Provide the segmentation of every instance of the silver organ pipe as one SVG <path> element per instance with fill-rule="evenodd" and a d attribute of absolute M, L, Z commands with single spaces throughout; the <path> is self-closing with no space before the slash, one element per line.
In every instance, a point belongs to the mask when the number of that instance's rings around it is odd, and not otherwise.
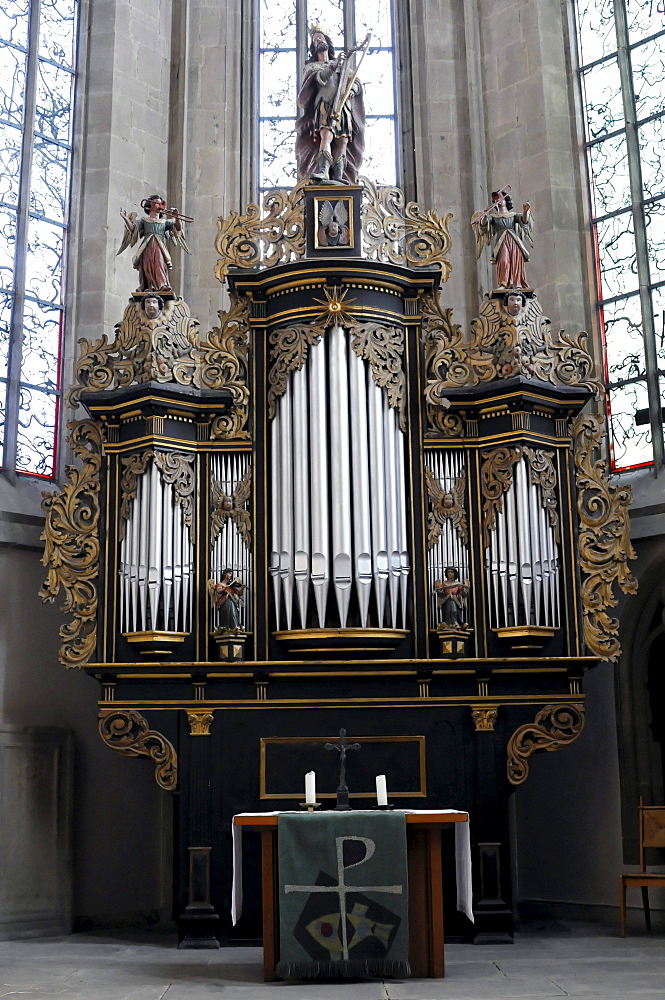
<path fill-rule="evenodd" d="M 252 629 L 253 564 L 251 552 L 243 540 L 234 519 L 226 516 L 216 537 L 211 537 L 210 548 L 210 578 L 216 583 L 221 581 L 224 570 L 230 568 L 235 576 L 246 584 L 245 596 L 239 608 L 239 617 L 241 628 L 249 633 Z M 217 490 L 221 490 L 226 498 L 232 498 L 236 489 L 250 467 L 250 456 L 245 453 L 234 454 L 223 453 L 212 455 L 210 461 L 211 504 Z M 219 626 L 219 612 L 212 603 L 210 610 L 210 631 Z"/>
<path fill-rule="evenodd" d="M 438 539 L 428 553 L 428 577 L 430 597 L 430 621 L 435 625 L 443 622 L 442 610 L 437 607 L 435 582 L 444 581 L 446 568 L 452 568 L 457 572 L 459 581 L 463 581 L 469 578 L 469 551 L 467 545 L 454 525 L 452 516 L 443 516 L 439 523 L 441 530 Z M 465 468 L 465 455 L 458 451 L 446 451 L 437 449 L 426 452 L 426 462 L 440 486 L 444 494 L 455 496 Z M 490 560 L 488 560 L 488 575 L 490 571 Z"/>
<path fill-rule="evenodd" d="M 502 504 L 485 553 L 487 577 L 490 582 L 490 599 L 492 627 L 532 626 L 558 628 L 560 624 L 558 569 L 558 548 L 554 529 L 549 520 L 540 485 L 531 481 L 528 460 L 523 456 L 514 464 L 511 485 L 503 495 Z"/>
<path fill-rule="evenodd" d="M 310 446 L 311 468 L 311 541 L 312 563 L 311 574 L 319 628 L 324 628 L 326 617 L 326 606 L 330 574 L 329 516 L 329 493 L 327 451 L 327 444 L 326 343 L 322 340 L 311 348 L 309 360 L 310 390 Z"/>
<path fill-rule="evenodd" d="M 293 398 L 293 473 L 294 569 L 295 584 L 300 616 L 301 627 L 306 629 L 309 592 L 310 568 L 310 536 L 309 527 L 310 517 L 309 490 L 308 401 L 307 375 L 304 370 L 293 372 L 292 380 Z"/>
<path fill-rule="evenodd" d="M 269 573 L 273 581 L 274 604 L 276 616 L 276 628 L 280 628 L 280 578 L 279 574 L 280 560 L 280 536 L 281 514 L 280 489 L 273 488 L 270 499 L 271 511 L 271 532 L 272 544 L 269 560 Z M 278 404 L 272 425 L 271 470 L 271 481 L 273 485 L 278 483 L 280 479 L 281 460 L 280 453 L 281 429 L 281 408 Z"/>
<path fill-rule="evenodd" d="M 387 545 L 386 520 L 386 499 L 383 487 L 386 477 L 383 436 L 382 390 L 371 381 L 371 374 L 368 373 L 368 405 L 370 448 L 370 469 L 371 481 L 379 487 L 372 490 L 371 499 L 372 533 L 372 549 L 374 572 L 377 619 L 379 626 L 383 626 L 389 570 L 389 559 Z"/>
<path fill-rule="evenodd" d="M 369 500 L 370 494 L 369 471 L 369 452 L 367 434 L 367 399 L 365 366 L 363 361 L 351 351 L 349 355 L 351 414 L 351 443 L 354 492 L 353 515 L 354 548 L 355 554 L 355 574 L 360 616 L 360 624 L 363 629 L 367 626 L 372 579 L 371 534 L 371 526 Z"/>
<path fill-rule="evenodd" d="M 274 505 L 271 519 L 270 568 L 273 577 L 279 551 L 279 576 L 275 588 L 275 605 L 284 609 L 277 619 L 277 627 L 292 629 L 295 603 L 300 627 L 311 627 L 312 614 L 319 627 L 395 627 L 406 622 L 406 599 L 410 569 L 406 520 L 406 485 L 404 439 L 385 391 L 376 385 L 369 365 L 352 351 L 348 331 L 336 325 L 311 349 L 302 371 L 293 373 L 277 405 L 271 428 L 271 496 L 279 499 L 279 514 Z M 330 591 L 334 592 L 334 602 L 327 602 Z M 390 608 L 386 601 L 390 579 Z"/>
<path fill-rule="evenodd" d="M 330 412 L 330 440 L 331 468 L 334 474 L 332 497 L 333 584 L 341 627 L 346 627 L 351 591 L 351 499 L 348 370 L 345 332 L 340 326 L 336 325 L 329 331 L 330 367 L 330 388 L 332 405 Z"/>
<path fill-rule="evenodd" d="M 120 545 L 119 583 L 120 591 L 120 630 L 124 632 L 151 631 L 170 631 L 189 632 L 192 627 L 192 602 L 194 570 L 194 551 L 189 529 L 185 523 L 183 507 L 175 503 L 174 486 L 163 481 L 159 470 L 153 461 L 149 461 L 145 471 L 137 477 L 136 495 L 129 503 L 129 514 Z"/>
<path fill-rule="evenodd" d="M 292 417 L 291 396 L 291 382 L 288 382 L 283 396 L 280 400 L 282 432 L 280 443 L 280 546 L 279 572 L 285 607 L 286 628 L 291 630 L 292 624 L 293 558 L 293 473 L 292 465 L 293 457 Z"/>

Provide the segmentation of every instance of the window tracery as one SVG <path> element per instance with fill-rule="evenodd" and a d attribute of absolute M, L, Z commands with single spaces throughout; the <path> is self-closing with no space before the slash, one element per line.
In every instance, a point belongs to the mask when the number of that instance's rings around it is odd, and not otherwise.
<path fill-rule="evenodd" d="M 0 439 L 3 445 L 1 465 L 10 475 L 15 471 L 50 478 L 55 473 L 57 425 L 60 402 L 60 359 L 64 312 L 64 283 L 63 266 L 68 220 L 78 0 L 0 0 Z"/>
<path fill-rule="evenodd" d="M 665 383 L 665 142 L 665 3 L 661 0 L 576 0 L 581 91 L 586 123 L 586 144 L 591 182 L 592 223 L 595 253 L 598 314 L 605 347 L 605 366 L 611 434 L 612 468 L 617 471 L 654 463 L 661 469 L 665 456 L 662 423 Z"/>

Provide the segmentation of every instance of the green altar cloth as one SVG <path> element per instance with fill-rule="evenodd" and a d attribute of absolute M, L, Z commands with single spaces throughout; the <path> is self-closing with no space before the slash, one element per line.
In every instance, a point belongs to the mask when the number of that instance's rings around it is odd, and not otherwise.
<path fill-rule="evenodd" d="M 405 814 L 359 811 L 280 815 L 278 823 L 279 909 L 280 942 L 276 976 L 284 978 L 383 976 L 409 976 L 408 889 Z"/>

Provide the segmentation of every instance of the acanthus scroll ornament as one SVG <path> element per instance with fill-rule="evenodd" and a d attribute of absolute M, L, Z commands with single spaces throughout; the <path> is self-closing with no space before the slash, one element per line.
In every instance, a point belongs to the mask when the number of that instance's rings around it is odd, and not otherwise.
<path fill-rule="evenodd" d="M 584 704 L 547 705 L 538 712 L 533 723 L 524 724 L 514 732 L 507 745 L 507 770 L 509 782 L 515 786 L 524 783 L 529 772 L 528 758 L 537 750 L 554 751 L 575 741 L 583 730 L 585 719 Z"/>
<path fill-rule="evenodd" d="M 415 267 L 440 267 L 443 282 L 448 281 L 452 268 L 448 256 L 451 245 L 449 227 L 453 217 L 451 212 L 440 217 L 433 211 L 424 212 L 415 202 L 406 203 L 404 194 L 398 187 L 379 187 L 363 176 L 360 180 L 365 189 L 362 211 L 362 224 L 365 247 L 369 259 L 388 263 L 403 264 Z"/>
<path fill-rule="evenodd" d="M 351 348 L 358 357 L 368 362 L 376 385 L 386 389 L 389 405 L 397 410 L 400 429 L 406 432 L 406 380 L 403 365 L 405 342 L 404 329 L 400 327 L 386 326 L 376 323 L 354 325 L 351 329 Z"/>
<path fill-rule="evenodd" d="M 115 709 L 111 711 L 102 711 L 99 717 L 98 730 L 103 742 L 118 753 L 128 756 L 147 756 L 155 763 L 155 778 L 159 787 L 167 791 L 172 791 L 177 787 L 178 773 L 177 755 L 175 749 L 168 739 L 156 730 L 151 730 L 147 721 L 138 711 Z"/>
<path fill-rule="evenodd" d="M 483 541 L 486 549 L 490 543 L 490 532 L 495 529 L 497 515 L 503 510 L 503 495 L 509 490 L 513 480 L 513 466 L 521 459 L 522 451 L 521 446 L 511 447 L 502 446 L 495 449 L 481 451 L 482 464 L 480 473 L 482 494 L 484 498 L 483 513 Z"/>
<path fill-rule="evenodd" d="M 248 204 L 244 216 L 232 211 L 227 219 L 219 218 L 215 248 L 220 256 L 214 272 L 220 282 L 224 282 L 230 267 L 251 268 L 261 265 L 268 267 L 300 258 L 305 254 L 304 189 L 308 179 L 301 181 L 291 190 L 274 189 L 264 195 L 261 209 L 256 203 Z"/>
<path fill-rule="evenodd" d="M 99 537 L 99 503 L 102 433 L 99 425 L 91 420 L 69 422 L 69 441 L 77 458 L 81 460 L 82 467 L 69 466 L 66 473 L 68 482 L 60 492 L 43 493 L 42 507 L 46 512 L 46 522 L 41 538 L 46 542 L 42 562 L 48 569 L 47 578 L 39 594 L 43 602 L 53 603 L 61 589 L 64 593 L 63 612 L 73 615 L 73 621 L 60 627 L 59 634 L 63 641 L 58 658 L 65 667 L 80 667 L 89 661 L 95 650 L 97 634 L 96 618 L 98 601 L 97 582 L 100 552 Z"/>
<path fill-rule="evenodd" d="M 250 435 L 247 429 L 249 410 L 248 370 L 250 337 L 250 299 L 239 296 L 233 289 L 230 293 L 231 306 L 228 311 L 219 311 L 220 326 L 212 329 L 207 335 L 200 348 L 201 372 L 201 385 L 206 388 L 231 390 L 233 398 L 232 412 L 215 417 L 211 431 L 212 438 L 235 439 L 248 439 Z"/>
<path fill-rule="evenodd" d="M 591 652 L 604 660 L 616 661 L 620 657 L 619 621 L 607 614 L 607 609 L 616 606 L 615 584 L 626 594 L 636 594 L 638 583 L 628 566 L 628 560 L 637 558 L 630 540 L 628 509 L 633 499 L 630 486 L 615 486 L 609 482 L 606 462 L 599 457 L 604 439 L 604 422 L 594 415 L 582 414 L 574 421 L 572 429 L 574 459 L 577 489 L 577 508 L 579 519 L 579 547 L 582 576 L 582 593 L 584 640 Z"/>
<path fill-rule="evenodd" d="M 271 349 L 270 354 L 272 362 L 268 377 L 268 418 L 273 419 L 276 412 L 277 400 L 286 390 L 289 375 L 293 372 L 302 370 L 306 362 L 310 347 L 318 344 L 325 332 L 325 326 L 319 325 L 298 324 L 293 326 L 272 331 L 269 338 Z"/>
<path fill-rule="evenodd" d="M 478 317 L 471 322 L 471 340 L 465 344 L 461 327 L 452 324 L 449 310 L 442 311 L 435 296 L 426 296 L 423 301 L 423 321 L 427 360 L 426 400 L 437 406 L 451 388 L 474 386 L 488 381 L 519 376 L 565 386 L 578 387 L 592 393 L 598 401 L 603 391 L 594 376 L 593 361 L 588 351 L 586 334 L 569 335 L 562 331 L 553 336 L 536 294 L 512 290 L 502 297 L 485 296 Z"/>
<path fill-rule="evenodd" d="M 531 483 L 539 487 L 542 506 L 545 510 L 554 533 L 554 539 L 558 542 L 560 538 L 559 519 L 556 494 L 557 478 L 556 470 L 553 463 L 554 452 L 524 446 L 523 453 L 528 462 L 529 466 Z"/>
<path fill-rule="evenodd" d="M 120 478 L 121 498 L 120 513 L 123 521 L 128 520 L 130 512 L 130 502 L 137 497 L 138 477 L 144 473 L 153 454 L 153 449 L 146 449 L 145 451 L 121 456 L 122 473 Z"/>
<path fill-rule="evenodd" d="M 140 302 L 132 300 L 126 305 L 122 321 L 115 326 L 115 338 L 110 343 L 105 334 L 95 343 L 83 338 L 79 341 L 81 350 L 75 371 L 77 383 L 69 392 L 67 398 L 68 405 L 77 406 L 83 393 L 116 388 L 149 381 L 198 386 L 199 322 L 190 315 L 189 308 L 182 298 L 165 300 L 157 293 L 147 293 Z"/>
<path fill-rule="evenodd" d="M 130 501 L 137 497 L 137 477 L 145 473 L 151 459 L 159 471 L 163 482 L 173 486 L 174 503 L 182 508 L 184 522 L 188 528 L 193 542 L 193 528 L 194 458 L 192 454 L 147 449 L 142 452 L 121 456 L 122 473 L 120 482 L 121 486 L 121 503 L 120 512 L 123 520 L 128 520 L 130 512 Z"/>

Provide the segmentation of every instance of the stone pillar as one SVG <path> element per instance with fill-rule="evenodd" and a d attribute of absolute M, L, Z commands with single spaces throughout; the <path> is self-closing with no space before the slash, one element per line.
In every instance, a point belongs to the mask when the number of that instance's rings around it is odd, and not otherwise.
<path fill-rule="evenodd" d="M 72 858 L 71 829 L 72 815 L 72 735 L 69 730 L 45 727 L 0 726 L 0 814 L 3 818 L 0 831 L 0 940 L 16 938 L 67 934 L 71 932 Z"/>

